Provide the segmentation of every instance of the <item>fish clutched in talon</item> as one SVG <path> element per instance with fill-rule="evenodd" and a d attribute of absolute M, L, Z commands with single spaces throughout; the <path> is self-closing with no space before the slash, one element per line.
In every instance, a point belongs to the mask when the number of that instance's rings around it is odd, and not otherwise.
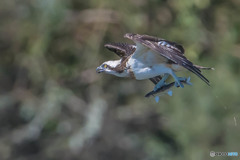
<path fill-rule="evenodd" d="M 172 92 L 171 88 L 175 86 L 176 84 L 176 82 L 172 82 L 170 83 L 166 83 L 161 87 L 156 90 L 154 90 L 146 94 L 145 97 L 149 97 L 152 96 L 154 97 L 156 102 L 158 102 L 160 98 L 160 96 L 164 95 L 165 94 L 169 94 L 167 95 L 172 96 Z M 187 78 L 179 77 L 179 81 L 182 83 L 184 83 L 188 85 L 192 85 L 192 83 L 190 81 L 190 77 Z"/>

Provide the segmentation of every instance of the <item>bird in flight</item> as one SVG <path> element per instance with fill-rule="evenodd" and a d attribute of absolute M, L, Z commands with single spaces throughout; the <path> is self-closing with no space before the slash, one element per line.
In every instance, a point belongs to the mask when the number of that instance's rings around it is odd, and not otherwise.
<path fill-rule="evenodd" d="M 162 87 L 166 84 L 165 82 L 169 76 L 172 76 L 175 82 L 175 86 L 183 88 L 184 86 L 182 82 L 187 80 L 185 78 L 176 76 L 176 72 L 186 70 L 190 71 L 196 75 L 201 79 L 209 86 L 209 81 L 206 77 L 201 74 L 201 69 L 211 69 L 213 68 L 195 65 L 184 56 L 184 48 L 180 45 L 174 42 L 151 36 L 147 35 L 143 35 L 130 33 L 128 33 L 123 36 L 131 40 L 136 44 L 118 43 L 113 43 L 105 44 L 105 47 L 116 54 L 122 58 L 119 60 L 106 61 L 95 70 L 99 73 L 102 72 L 120 77 L 129 77 L 137 80 L 141 80 L 150 79 L 155 85 L 153 92 Z"/>

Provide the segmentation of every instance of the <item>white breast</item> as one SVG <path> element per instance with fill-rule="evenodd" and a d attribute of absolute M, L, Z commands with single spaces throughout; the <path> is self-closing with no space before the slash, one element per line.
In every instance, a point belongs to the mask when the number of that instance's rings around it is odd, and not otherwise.
<path fill-rule="evenodd" d="M 133 54 L 133 55 L 129 60 L 127 65 L 130 67 L 135 76 L 137 80 L 141 80 L 151 78 L 156 76 L 161 75 L 165 73 L 169 73 L 171 70 L 170 68 L 166 66 L 164 62 L 166 61 L 165 58 L 164 58 L 159 55 L 156 56 L 156 53 L 151 52 L 153 51 L 148 50 L 146 54 L 146 52 L 142 54 Z"/>

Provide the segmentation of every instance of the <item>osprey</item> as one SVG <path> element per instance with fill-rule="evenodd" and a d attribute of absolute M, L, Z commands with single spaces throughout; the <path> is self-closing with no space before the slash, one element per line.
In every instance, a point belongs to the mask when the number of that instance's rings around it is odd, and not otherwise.
<path fill-rule="evenodd" d="M 151 36 L 147 35 L 143 35 L 128 33 L 123 36 L 135 42 L 135 45 L 131 44 L 123 43 L 114 43 L 106 44 L 105 47 L 111 51 L 115 52 L 115 53 L 122 58 L 120 60 L 108 61 L 105 62 L 96 69 L 98 73 L 102 72 L 120 77 L 129 77 L 138 80 L 150 79 L 155 85 L 154 91 L 156 91 L 164 85 L 166 80 L 170 75 L 174 78 L 175 82 L 175 86 L 183 88 L 184 87 L 181 82 L 186 80 L 186 78 L 178 77 L 175 72 L 181 71 L 185 69 L 190 71 L 197 75 L 201 79 L 207 84 L 209 85 L 209 80 L 201 74 L 200 69 L 211 69 L 213 68 L 195 65 L 184 56 L 184 48 L 180 45 L 174 42 Z"/>

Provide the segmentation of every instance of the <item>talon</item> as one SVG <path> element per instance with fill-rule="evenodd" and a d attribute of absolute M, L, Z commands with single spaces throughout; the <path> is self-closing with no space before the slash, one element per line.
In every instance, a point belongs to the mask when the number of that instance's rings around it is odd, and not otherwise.
<path fill-rule="evenodd" d="M 184 85 L 180 82 L 179 84 L 181 88 L 184 88 Z"/>
<path fill-rule="evenodd" d="M 184 86 L 180 81 L 176 81 L 175 84 L 176 87 L 179 87 L 184 88 Z"/>
<path fill-rule="evenodd" d="M 186 81 L 186 84 L 191 85 L 193 84 L 190 82 L 190 77 L 188 77 Z"/>

